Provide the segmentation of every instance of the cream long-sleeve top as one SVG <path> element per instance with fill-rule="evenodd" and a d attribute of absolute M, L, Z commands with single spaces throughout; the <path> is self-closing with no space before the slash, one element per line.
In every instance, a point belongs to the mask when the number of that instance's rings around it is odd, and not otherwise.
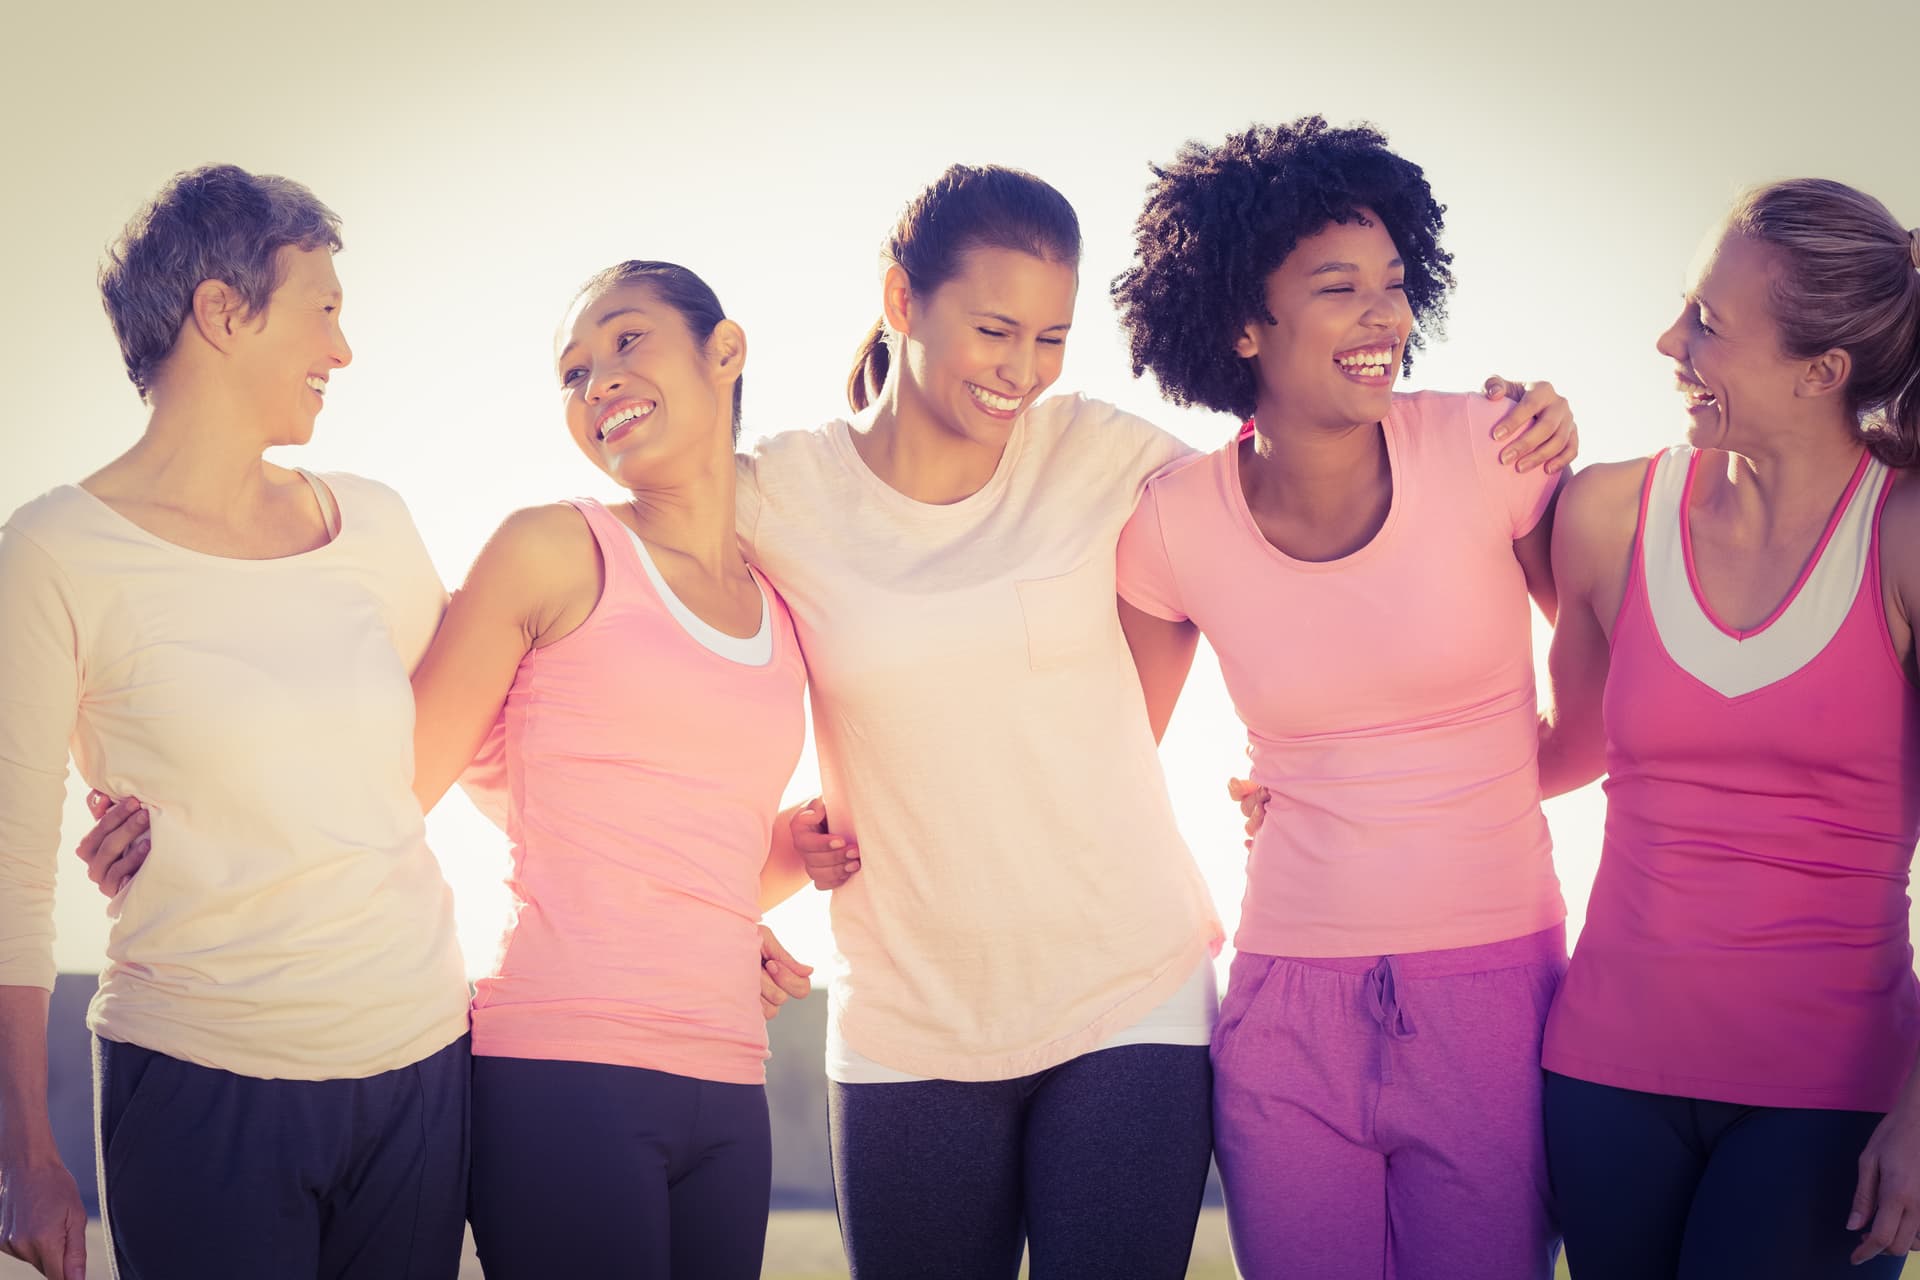
<path fill-rule="evenodd" d="M 238 560 L 202 554 L 154 537 L 75 485 L 58 488 L 17 510 L 0 531 L 0 984 L 52 986 L 53 891 L 69 753 L 84 781 L 112 795 L 138 795 L 151 813 L 152 855 L 111 904 L 108 961 L 88 1018 L 96 1034 L 244 1076 L 313 1080 L 362 1077 L 417 1062 L 465 1033 L 467 993 L 453 922 L 451 894 L 425 841 L 422 816 L 411 789 L 413 707 L 408 677 L 435 631 L 446 595 L 404 504 L 392 490 L 357 476 L 323 476 L 337 503 L 341 527 L 325 547 L 275 560 Z"/>

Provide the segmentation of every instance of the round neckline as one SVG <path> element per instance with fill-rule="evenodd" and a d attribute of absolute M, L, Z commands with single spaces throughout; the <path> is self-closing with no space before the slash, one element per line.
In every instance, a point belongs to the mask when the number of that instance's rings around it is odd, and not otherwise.
<path fill-rule="evenodd" d="M 924 519 L 954 519 L 988 507 L 1007 486 L 1019 452 L 1024 447 L 1028 412 L 1024 410 L 1014 421 L 1006 444 L 991 476 L 977 491 L 951 503 L 926 503 L 908 496 L 877 475 L 860 455 L 852 440 L 852 426 L 846 419 L 838 419 L 827 426 L 828 439 L 859 483 L 877 493 L 881 500 Z"/>
<path fill-rule="evenodd" d="M 337 493 L 314 473 L 298 467 L 291 469 L 309 486 L 322 486 L 331 495 L 340 526 L 322 545 L 288 555 L 262 558 L 224 556 L 189 547 L 163 537 L 128 517 L 78 482 L 63 487 L 74 491 L 117 524 L 134 533 L 144 542 L 178 555 L 225 566 L 282 565 L 324 555 L 337 546 L 348 535 L 348 522 Z"/>
<path fill-rule="evenodd" d="M 1679 534 L 1687 581 L 1696 605 L 1709 623 L 1722 633 L 1738 641 L 1754 638 L 1767 631 L 1790 610 L 1822 562 L 1829 544 L 1852 505 L 1873 458 L 1871 452 L 1864 449 L 1846 486 L 1830 513 L 1813 550 L 1786 594 L 1762 620 L 1751 628 L 1735 628 L 1724 622 L 1709 601 L 1698 573 L 1692 534 L 1691 503 L 1699 464 L 1704 450 L 1694 449 L 1689 459 L 1679 498 Z"/>
<path fill-rule="evenodd" d="M 1405 492 L 1397 437 L 1399 406 L 1397 400 L 1378 423 L 1387 456 L 1391 489 L 1388 512 L 1380 527 L 1365 544 L 1336 559 L 1321 561 L 1300 559 L 1275 546 L 1260 529 L 1248 505 L 1241 477 L 1239 432 L 1227 447 L 1229 501 L 1238 525 L 1269 555 L 1292 570 L 1313 573 L 1338 571 L 1377 557 L 1396 527 L 1404 504 Z"/>

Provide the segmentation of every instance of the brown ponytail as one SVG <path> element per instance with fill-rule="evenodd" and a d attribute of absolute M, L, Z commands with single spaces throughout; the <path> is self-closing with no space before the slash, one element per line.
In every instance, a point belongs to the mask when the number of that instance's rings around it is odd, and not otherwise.
<path fill-rule="evenodd" d="M 961 270 L 966 251 L 981 247 L 1006 248 L 1054 262 L 1078 265 L 1082 243 L 1076 214 L 1064 197 L 1047 183 L 1023 171 L 999 166 L 953 165 L 907 204 L 883 246 L 884 259 L 902 268 L 915 295 L 928 296 Z M 857 413 L 875 401 L 885 387 L 892 359 L 883 321 L 875 323 L 861 344 L 847 384 L 848 402 Z"/>
<path fill-rule="evenodd" d="M 886 338 L 884 320 L 875 322 L 857 349 L 855 361 L 847 383 L 846 393 L 850 405 L 855 412 L 863 410 L 876 399 L 885 385 L 890 365 L 890 350 Z"/>

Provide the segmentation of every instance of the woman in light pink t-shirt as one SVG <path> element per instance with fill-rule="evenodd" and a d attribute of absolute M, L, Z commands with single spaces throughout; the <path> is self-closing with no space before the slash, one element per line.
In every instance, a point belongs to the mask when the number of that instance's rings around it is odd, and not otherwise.
<path fill-rule="evenodd" d="M 1187 147 L 1158 173 L 1136 231 L 1136 260 L 1114 288 L 1138 370 L 1151 369 L 1168 396 L 1253 421 L 1222 448 L 1154 479 L 1119 544 L 1122 617 L 1162 725 L 1204 631 L 1248 732 L 1254 782 L 1271 793 L 1267 817 L 1252 843 L 1236 957 L 1213 1043 L 1216 1142 L 1236 1259 L 1249 1278 L 1409 1276 L 1512 1280 L 1550 1277 L 1555 1249 L 1540 1114 L 1540 1031 L 1565 961 L 1564 916 L 1538 784 L 1530 599 L 1551 620 L 1556 606 L 1547 549 L 1558 465 L 1516 473 L 1489 437 L 1497 413 L 1480 396 L 1394 393 L 1395 382 L 1453 286 L 1438 206 L 1422 173 L 1369 128 L 1336 129 L 1315 117 Z"/>

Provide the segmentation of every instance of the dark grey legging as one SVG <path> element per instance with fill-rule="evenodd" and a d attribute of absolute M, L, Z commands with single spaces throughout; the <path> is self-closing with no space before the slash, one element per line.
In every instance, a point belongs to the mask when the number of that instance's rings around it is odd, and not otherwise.
<path fill-rule="evenodd" d="M 955 1280 L 1009 1280 L 1018 1273 L 1023 1243 L 1030 1243 L 1032 1280 L 1175 1278 L 1186 1274 L 1211 1152 L 1211 1071 L 1207 1046 L 1132 1045 L 1098 1051 L 1038 1073 L 1006 1081 L 972 1083 L 943 1081 L 829 1086 L 830 1137 L 841 1231 L 854 1280 L 951 1277 Z"/>

